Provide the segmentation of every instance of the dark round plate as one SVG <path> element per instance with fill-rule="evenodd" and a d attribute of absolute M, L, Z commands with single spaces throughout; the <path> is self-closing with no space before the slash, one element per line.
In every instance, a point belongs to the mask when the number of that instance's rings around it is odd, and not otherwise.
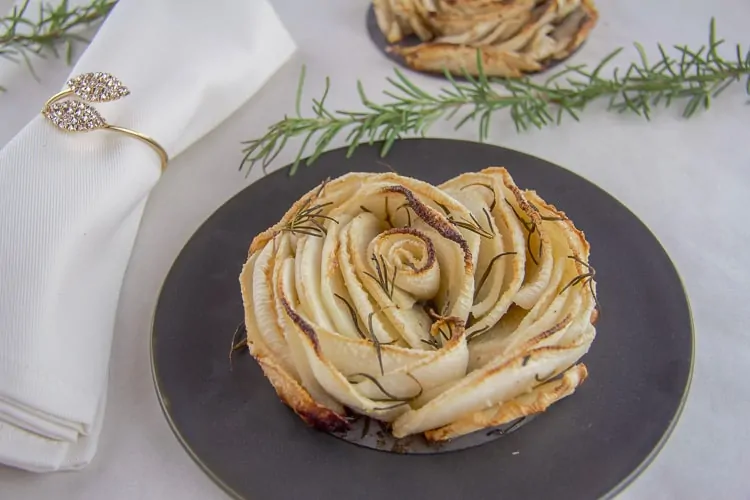
<path fill-rule="evenodd" d="M 449 140 L 416 139 L 399 141 L 384 162 L 401 174 L 439 183 L 465 171 L 475 171 L 491 165 L 506 166 L 520 187 L 536 189 L 543 198 L 565 211 L 586 234 L 592 246 L 591 262 L 597 269 L 598 293 L 602 309 L 595 342 L 584 360 L 591 376 L 577 392 L 514 432 L 483 445 L 449 453 L 413 455 L 386 453 L 356 446 L 305 426 L 279 399 L 250 356 L 237 356 L 230 372 L 228 355 L 232 334 L 243 315 L 238 277 L 253 236 L 276 222 L 292 202 L 327 177 L 334 177 L 349 171 L 383 171 L 387 168 L 379 157 L 378 147 L 361 146 L 348 161 L 343 150 L 331 151 L 291 178 L 282 170 L 253 183 L 214 213 L 191 238 L 168 273 L 155 311 L 152 342 L 153 376 L 164 412 L 177 437 L 197 463 L 231 496 L 256 499 L 324 498 L 328 499 L 453 498 L 544 498 L 552 492 L 557 499 L 588 499 L 612 496 L 636 477 L 663 446 L 684 405 L 693 364 L 693 331 L 688 301 L 674 265 L 650 231 L 623 205 L 588 181 L 541 159 L 491 145 Z"/>
<path fill-rule="evenodd" d="M 374 8 L 370 5 L 367 11 L 365 22 L 368 34 L 371 40 L 378 50 L 387 58 L 407 70 L 445 80 L 445 76 L 440 73 L 422 71 L 418 71 L 407 65 L 403 58 L 399 55 L 388 51 L 390 44 L 378 26 Z M 586 43 L 585 41 L 573 51 L 565 59 L 549 60 L 541 71 L 536 74 L 542 74 L 556 67 L 569 59 L 583 48 Z M 406 36 L 401 42 L 395 44 L 404 47 L 409 47 L 417 45 L 422 41 L 415 35 Z M 459 81 L 467 80 L 461 75 L 455 75 L 453 79 Z"/>

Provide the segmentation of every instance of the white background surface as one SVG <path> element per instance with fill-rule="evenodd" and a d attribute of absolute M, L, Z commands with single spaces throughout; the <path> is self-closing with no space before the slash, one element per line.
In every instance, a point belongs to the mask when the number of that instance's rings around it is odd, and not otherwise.
<path fill-rule="evenodd" d="M 678 266 L 690 295 L 696 328 L 697 352 L 693 383 L 686 409 L 671 439 L 650 467 L 619 497 L 623 499 L 740 498 L 750 497 L 750 393 L 744 376 L 750 364 L 750 306 L 750 273 L 745 262 L 750 236 L 744 208 L 750 195 L 750 106 L 741 84 L 728 89 L 707 113 L 682 121 L 677 109 L 660 111 L 650 124 L 636 117 L 616 116 L 594 107 L 586 111 L 581 123 L 568 122 L 560 127 L 518 135 L 507 117 L 499 115 L 494 119 L 491 142 L 539 156 L 581 174 L 620 199 L 650 226 Z M 306 101 L 320 93 L 325 76 L 331 76 L 333 86 L 329 101 L 332 108 L 358 108 L 355 81 L 360 78 L 373 98 L 382 87 L 393 65 L 372 47 L 364 27 L 366 0 L 275 0 L 274 5 L 300 47 L 299 53 L 257 94 L 229 120 L 172 163 L 150 198 L 121 296 L 112 357 L 109 400 L 99 451 L 93 463 L 82 472 L 38 475 L 0 468 L 0 498 L 149 499 L 153 498 L 220 499 L 226 496 L 197 468 L 172 435 L 158 405 L 151 378 L 148 351 L 151 318 L 160 287 L 175 257 L 196 228 L 221 204 L 258 177 L 256 173 L 247 178 L 236 170 L 242 156 L 240 141 L 260 136 L 266 127 L 293 109 L 294 92 L 301 63 L 308 64 Z M 716 16 L 719 32 L 729 43 L 748 45 L 749 0 L 696 1 L 680 0 L 598 0 L 601 18 L 589 41 L 571 62 L 595 63 L 614 48 L 639 40 L 652 55 L 656 42 L 700 44 L 706 40 L 710 16 Z M 0 147 L 40 109 L 43 101 L 61 87 L 70 71 L 59 61 L 36 64 L 42 83 L 35 82 L 26 71 L 1 62 L 0 82 L 10 90 L 0 96 Z M 449 124 L 437 124 L 431 136 L 475 139 L 474 126 L 455 133 Z M 276 168 L 290 161 L 296 152 L 293 144 L 275 161 Z M 415 75 L 414 80 L 436 90 L 440 81 Z M 636 55 L 630 48 L 617 59 L 624 64 Z M 9 1 L 0 0 L 0 10 L 5 11 Z M 206 22 L 210 22 L 210 5 L 206 3 Z"/>

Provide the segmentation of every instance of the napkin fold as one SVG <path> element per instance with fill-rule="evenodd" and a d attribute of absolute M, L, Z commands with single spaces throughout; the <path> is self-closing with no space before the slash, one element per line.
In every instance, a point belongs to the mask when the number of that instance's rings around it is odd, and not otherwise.
<path fill-rule="evenodd" d="M 107 377 L 115 316 L 121 285 L 148 195 L 161 176 L 159 157 L 143 142 L 114 132 L 64 133 L 38 115 L 0 151 L 0 463 L 36 472 L 82 468 L 94 457 L 106 402 Z M 230 115 L 252 96 L 297 49 L 267 0 L 214 0 L 210 3 L 179 0 L 120 0 L 70 75 L 101 71 L 113 74 L 130 89 L 130 95 L 118 101 L 94 105 L 108 122 L 152 136 L 174 158 Z"/>

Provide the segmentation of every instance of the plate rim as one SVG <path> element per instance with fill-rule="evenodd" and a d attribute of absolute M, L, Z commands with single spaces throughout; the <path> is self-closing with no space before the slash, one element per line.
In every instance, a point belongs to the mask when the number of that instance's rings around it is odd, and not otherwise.
<path fill-rule="evenodd" d="M 625 477 L 607 492 L 599 498 L 603 500 L 612 500 L 629 486 L 649 467 L 664 448 L 671 437 L 682 415 L 691 391 L 696 359 L 696 342 L 694 318 L 691 302 L 684 280 L 678 267 L 665 247 L 650 226 L 617 197 L 591 180 L 553 161 L 522 151 L 490 143 L 462 139 L 431 137 L 410 137 L 402 139 L 398 142 L 412 141 L 417 142 L 458 142 L 489 146 L 524 155 L 554 166 L 590 184 L 608 195 L 634 218 L 641 223 L 661 249 L 674 270 L 686 304 L 690 328 L 690 360 L 689 369 L 683 392 L 677 408 L 664 432 L 647 456 Z M 248 500 L 229 485 L 201 460 L 176 426 L 168 409 L 169 404 L 163 393 L 156 373 L 157 369 L 154 353 L 155 335 L 154 327 L 157 313 L 162 297 L 163 288 L 169 279 L 175 264 L 194 237 L 210 220 L 219 211 L 243 192 L 266 177 L 276 174 L 281 175 L 290 168 L 291 163 L 287 163 L 272 172 L 264 173 L 257 179 L 236 192 L 208 214 L 193 231 L 172 260 L 170 267 L 159 286 L 156 300 L 151 313 L 149 346 L 150 370 L 158 403 L 170 429 L 183 449 L 193 461 L 224 493 L 237 500 Z M 361 146 L 379 147 L 385 141 L 376 141 L 371 144 L 361 144 Z M 347 145 L 327 150 L 324 154 L 347 149 Z M 302 159 L 301 163 L 305 162 L 307 157 Z"/>

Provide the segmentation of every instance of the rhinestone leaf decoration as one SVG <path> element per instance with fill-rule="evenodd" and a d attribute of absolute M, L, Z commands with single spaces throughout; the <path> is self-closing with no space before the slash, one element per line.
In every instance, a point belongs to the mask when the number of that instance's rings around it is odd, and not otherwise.
<path fill-rule="evenodd" d="M 75 132 L 88 131 L 103 128 L 107 125 L 105 121 L 95 108 L 83 102 L 75 100 L 67 100 L 55 103 L 45 108 L 43 113 L 45 117 L 62 130 Z"/>
<path fill-rule="evenodd" d="M 107 102 L 119 99 L 128 95 L 131 92 L 124 86 L 120 80 L 108 73 L 95 72 L 78 75 L 72 78 L 67 83 L 68 87 L 78 96 L 83 99 L 90 102 Z"/>

